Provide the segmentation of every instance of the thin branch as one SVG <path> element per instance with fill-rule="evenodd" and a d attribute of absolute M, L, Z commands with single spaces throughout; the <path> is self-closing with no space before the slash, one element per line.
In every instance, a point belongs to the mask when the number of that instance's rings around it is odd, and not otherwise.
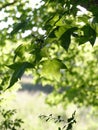
<path fill-rule="evenodd" d="M 4 5 L 1 6 L 3 7 L 0 7 L 0 11 L 5 8 L 14 4 L 18 1 L 16 0 L 12 1 L 14 2 L 4 4 Z"/>

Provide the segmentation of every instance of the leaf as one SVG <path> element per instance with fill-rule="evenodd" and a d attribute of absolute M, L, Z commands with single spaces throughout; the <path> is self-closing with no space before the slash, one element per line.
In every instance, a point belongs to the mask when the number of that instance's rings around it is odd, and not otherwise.
<path fill-rule="evenodd" d="M 58 130 L 61 130 L 60 126 L 59 128 L 58 126 Z"/>
<path fill-rule="evenodd" d="M 55 33 L 55 35 L 59 40 L 60 38 L 64 33 L 64 32 L 68 31 L 67 30 L 66 26 L 62 26 L 60 27 L 56 27 L 54 31 Z"/>
<path fill-rule="evenodd" d="M 44 77 L 50 80 L 54 80 L 59 81 L 61 76 L 60 69 L 67 69 L 66 65 L 64 63 L 63 64 L 61 60 L 57 59 L 54 58 L 54 59 L 51 60 L 51 59 L 43 61 L 41 64 L 42 66 L 41 73 L 41 77 Z"/>
<path fill-rule="evenodd" d="M 69 124 L 68 125 L 66 129 L 67 130 L 72 130 L 72 124 L 71 123 Z"/>
<path fill-rule="evenodd" d="M 49 55 L 48 49 L 50 48 L 46 47 L 43 47 L 40 52 L 41 57 L 48 57 Z"/>
<path fill-rule="evenodd" d="M 77 31 L 77 27 L 73 27 L 64 32 L 62 36 L 60 37 L 61 45 L 67 52 L 69 47 L 69 46 L 71 42 L 71 36 L 76 29 Z"/>
<path fill-rule="evenodd" d="M 13 86 L 18 80 L 19 78 L 20 80 L 23 74 L 27 68 L 32 68 L 35 66 L 33 64 L 26 62 L 22 62 L 24 63 L 16 63 L 8 66 L 9 68 L 14 69 L 14 73 L 13 73 L 11 78 L 10 83 L 7 89 Z"/>
<path fill-rule="evenodd" d="M 59 27 L 58 26 L 55 28 L 50 32 L 48 37 L 51 38 L 55 38 L 56 37 L 55 32 L 58 31 Z"/>
<path fill-rule="evenodd" d="M 16 63 L 10 65 L 7 65 L 7 67 L 14 70 L 19 69 L 22 63 L 20 62 Z"/>
<path fill-rule="evenodd" d="M 28 19 L 23 20 L 20 22 L 15 24 L 13 29 L 11 33 L 9 34 L 13 35 L 19 32 L 19 30 L 20 30 L 26 27 L 27 25 L 30 21 L 29 17 Z"/>
<path fill-rule="evenodd" d="M 22 57 L 26 50 L 27 46 L 22 44 L 20 45 L 16 48 L 16 49 L 14 53 L 15 53 L 14 60 L 14 62 L 17 56 Z"/>
<path fill-rule="evenodd" d="M 69 117 L 67 121 L 70 122 L 75 118 L 73 117 L 70 118 Z"/>
<path fill-rule="evenodd" d="M 79 43 L 80 45 L 85 43 L 89 41 L 91 44 L 93 46 L 95 42 L 96 38 L 96 34 L 95 30 L 90 27 L 89 25 L 85 25 L 81 30 L 83 31 L 84 35 L 79 37 Z"/>
<path fill-rule="evenodd" d="M 13 35 L 18 32 L 21 28 L 23 28 L 24 23 L 22 22 L 18 23 L 17 23 L 14 27 L 11 33 L 11 35 Z"/>

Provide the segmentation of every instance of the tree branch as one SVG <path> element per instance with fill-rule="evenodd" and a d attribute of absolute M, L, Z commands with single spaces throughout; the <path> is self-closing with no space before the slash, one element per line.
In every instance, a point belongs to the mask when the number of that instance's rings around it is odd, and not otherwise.
<path fill-rule="evenodd" d="M 5 8 L 14 4 L 18 1 L 16 0 L 12 1 L 14 2 L 4 4 L 4 5 L 1 6 L 3 7 L 0 7 L 0 11 Z"/>

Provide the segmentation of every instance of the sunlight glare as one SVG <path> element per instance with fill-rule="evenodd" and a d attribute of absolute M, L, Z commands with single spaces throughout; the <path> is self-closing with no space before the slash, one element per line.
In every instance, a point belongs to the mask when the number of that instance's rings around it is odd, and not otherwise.
<path fill-rule="evenodd" d="M 88 13 L 88 11 L 83 7 L 79 5 L 76 7 L 81 11 L 78 11 L 77 15 L 89 14 Z"/>
<path fill-rule="evenodd" d="M 29 3 L 32 9 L 37 8 L 38 8 L 45 3 L 40 0 L 29 0 Z"/>

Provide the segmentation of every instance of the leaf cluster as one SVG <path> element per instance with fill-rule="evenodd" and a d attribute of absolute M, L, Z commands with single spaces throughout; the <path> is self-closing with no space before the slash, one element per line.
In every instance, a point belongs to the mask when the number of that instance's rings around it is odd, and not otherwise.
<path fill-rule="evenodd" d="M 14 117 L 16 113 L 16 110 L 15 109 L 11 110 L 7 110 L 3 109 L 1 110 L 0 111 L 0 115 L 2 120 L 0 122 L 0 129 L 3 130 L 17 130 L 21 128 L 21 124 L 23 123 L 22 119 L 16 118 Z M 23 130 L 23 129 L 22 128 L 22 130 Z"/>
<path fill-rule="evenodd" d="M 51 114 L 48 116 L 44 115 L 40 115 L 39 118 L 42 119 L 43 119 L 47 122 L 51 120 L 55 122 L 53 123 L 59 123 L 60 126 L 60 123 L 63 123 L 63 126 L 62 127 L 58 127 L 58 130 L 72 130 L 74 122 L 75 123 L 76 123 L 75 116 L 75 111 L 72 115 L 72 117 L 68 118 L 66 122 L 65 119 L 61 118 L 63 117 L 59 115 L 60 116 L 55 117 Z"/>

